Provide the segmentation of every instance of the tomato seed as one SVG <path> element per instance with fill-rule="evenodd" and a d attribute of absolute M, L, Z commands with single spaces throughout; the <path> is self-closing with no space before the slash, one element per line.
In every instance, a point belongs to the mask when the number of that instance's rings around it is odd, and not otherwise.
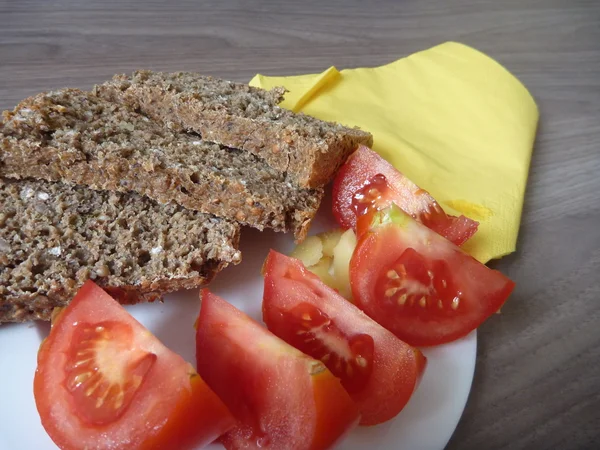
<path fill-rule="evenodd" d="M 99 385 L 100 384 L 100 380 L 98 380 L 98 381 L 84 392 L 84 393 L 86 397 L 90 397 L 95 391 Z"/>
<path fill-rule="evenodd" d="M 392 279 L 398 279 L 399 277 L 398 273 L 394 270 L 389 270 L 387 273 L 387 278 Z"/>
<path fill-rule="evenodd" d="M 97 398 L 95 405 L 96 408 L 100 408 L 104 403 L 105 398 L 108 391 L 106 391 L 106 392 L 104 395 Z"/>
<path fill-rule="evenodd" d="M 394 287 L 392 288 L 388 288 L 385 292 L 385 296 L 387 297 L 391 297 L 400 289 L 398 288 Z"/>
<path fill-rule="evenodd" d="M 77 388 L 84 382 L 89 378 L 91 377 L 91 373 L 89 372 L 84 372 L 80 374 L 78 374 L 70 379 L 68 383 L 68 386 L 70 390 L 74 390 Z"/>
<path fill-rule="evenodd" d="M 84 372 L 77 375 L 74 378 L 77 383 L 81 383 L 85 381 L 89 378 L 91 377 L 91 372 L 87 371 L 89 372 Z"/>
<path fill-rule="evenodd" d="M 74 363 L 72 364 L 72 368 L 74 369 L 78 368 L 78 367 L 86 364 L 92 360 L 92 358 L 89 358 L 85 359 L 78 360 Z M 80 355 L 78 354 L 78 356 L 82 356 Z"/>
<path fill-rule="evenodd" d="M 114 403 L 114 409 L 117 410 L 123 405 L 124 396 L 124 392 L 121 390 L 120 389 L 118 393 L 116 396 Z"/>
<path fill-rule="evenodd" d="M 367 360 L 363 357 L 359 355 L 355 359 L 356 363 L 361 367 L 366 367 L 368 363 L 367 364 Z"/>

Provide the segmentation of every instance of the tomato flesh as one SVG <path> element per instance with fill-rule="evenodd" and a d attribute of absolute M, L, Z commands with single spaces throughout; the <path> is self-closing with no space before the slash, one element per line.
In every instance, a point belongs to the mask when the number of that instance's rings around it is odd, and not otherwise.
<path fill-rule="evenodd" d="M 197 324 L 197 363 L 199 373 L 222 399 L 238 420 L 237 425 L 220 439 L 226 449 L 255 449 L 259 448 L 313 450 L 329 448 L 351 429 L 359 420 L 358 410 L 340 383 L 322 363 L 300 352 L 278 338 L 245 314 L 207 290 L 203 290 L 201 311 Z"/>
<path fill-rule="evenodd" d="M 357 228 L 357 218 L 371 209 L 380 210 L 388 207 L 393 203 L 420 222 L 457 245 L 463 245 L 477 230 L 479 223 L 464 216 L 458 217 L 447 215 L 434 198 L 427 192 L 416 185 L 375 152 L 364 146 L 360 146 L 349 158 L 339 171 L 334 182 L 333 191 L 333 212 L 339 224 L 344 228 Z M 359 228 L 357 235 L 361 233 Z"/>
<path fill-rule="evenodd" d="M 96 323 L 79 323 L 74 326 L 73 337 L 69 352 L 69 363 L 65 368 L 66 376 L 64 384 L 72 396 L 79 416 L 85 421 L 93 425 L 104 425 L 115 421 L 126 411 L 135 396 L 147 379 L 148 373 L 156 361 L 157 356 L 138 348 L 131 348 L 133 331 L 129 325 L 114 321 Z"/>
<path fill-rule="evenodd" d="M 289 324 L 291 330 L 296 330 L 286 341 L 303 352 L 315 358 L 324 362 L 334 375 L 341 379 L 342 384 L 349 393 L 357 392 L 364 388 L 368 381 L 372 372 L 374 345 L 372 337 L 367 334 L 358 334 L 349 336 L 342 332 L 337 325 L 328 315 L 309 303 L 300 303 L 289 311 L 283 312 L 283 320 Z"/>
<path fill-rule="evenodd" d="M 514 287 L 514 283 L 499 272 L 488 268 L 448 241 L 413 219 L 395 205 L 385 210 L 367 213 L 366 217 L 371 221 L 371 228 L 360 238 L 350 263 L 351 285 L 356 304 L 370 316 L 409 344 L 417 346 L 435 345 L 449 342 L 464 336 L 476 328 L 505 302 Z"/>
<path fill-rule="evenodd" d="M 165 448 L 191 448 L 206 445 L 233 426 L 234 419 L 222 402 L 209 388 L 188 363 L 165 347 L 103 290 L 89 280 L 83 286 L 67 308 L 54 319 L 49 337 L 42 343 L 38 356 L 38 365 L 34 380 L 34 396 L 42 424 L 54 442 L 62 449 L 103 448 L 152 449 Z"/>
<path fill-rule="evenodd" d="M 425 359 L 421 352 L 406 344 L 372 320 L 305 268 L 299 260 L 281 254 L 272 250 L 265 264 L 265 284 L 263 304 L 263 319 L 272 332 L 305 353 L 321 361 L 338 377 L 361 411 L 361 425 L 374 425 L 391 419 L 403 409 L 414 391 L 425 367 Z"/>

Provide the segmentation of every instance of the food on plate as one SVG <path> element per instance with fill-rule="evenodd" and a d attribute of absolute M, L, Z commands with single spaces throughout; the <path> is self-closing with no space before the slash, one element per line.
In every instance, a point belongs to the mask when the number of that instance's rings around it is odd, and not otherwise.
<path fill-rule="evenodd" d="M 192 449 L 220 440 L 227 449 L 323 450 L 332 447 L 357 424 L 375 425 L 394 418 L 409 402 L 426 367 L 426 357 L 415 347 L 442 344 L 466 335 L 500 308 L 515 286 L 511 280 L 477 262 L 457 247 L 476 233 L 478 222 L 446 214 L 436 201 L 369 148 L 374 138 L 366 132 L 281 109 L 284 88 L 267 91 L 196 74 L 137 71 L 130 76 L 120 75 L 88 92 L 67 88 L 29 97 L 0 119 L 0 322 L 52 319 L 51 335 L 40 346 L 34 384 L 35 401 L 43 426 L 59 448 Z M 119 305 L 159 299 L 164 293 L 206 284 L 224 267 L 241 261 L 238 245 L 241 225 L 294 233 L 298 245 L 290 257 L 271 251 L 265 265 L 263 316 L 270 331 L 206 289 L 202 291 L 202 303 L 196 331 L 198 373 L 178 355 L 168 349 Z M 333 187 L 333 213 L 343 228 L 305 238 L 323 197 L 324 188 L 341 166 Z"/>
<path fill-rule="evenodd" d="M 426 191 L 420 188 L 397 170 L 388 162 L 372 150 L 364 146 L 360 146 L 340 169 L 335 179 L 333 187 L 333 212 L 339 224 L 344 228 L 356 228 L 357 218 L 369 209 L 382 209 L 394 203 L 411 216 L 457 245 L 461 245 L 476 232 L 479 223 L 464 216 L 457 217 L 446 214 L 433 197 Z"/>
<path fill-rule="evenodd" d="M 293 231 L 299 241 L 303 239 L 322 199 L 323 188 L 300 188 L 291 183 L 287 177 L 251 153 L 210 143 L 196 135 L 174 132 L 163 125 L 120 105 L 76 89 L 63 89 L 34 96 L 23 101 L 11 112 L 5 112 L 4 122 L 0 124 L 0 140 L 2 144 L 0 175 L 13 178 L 27 177 L 80 184 L 96 189 L 116 191 L 135 191 L 163 203 L 173 201 L 185 207 L 239 222 L 259 229 L 270 228 L 280 231 Z"/>
<path fill-rule="evenodd" d="M 298 259 L 312 272 L 331 288 L 335 289 L 344 297 L 351 300 L 352 296 L 349 279 L 349 263 L 356 244 L 356 237 L 353 230 L 334 229 L 307 238 L 301 243 L 295 247 L 290 256 Z"/>
<path fill-rule="evenodd" d="M 357 242 L 356 237 L 353 231 L 349 229 L 342 234 L 338 243 L 334 248 L 333 253 L 333 260 L 332 264 L 334 276 L 338 283 L 338 290 L 345 298 L 352 299 L 352 293 L 350 288 L 349 269 L 349 262 L 351 258 Z"/>
<path fill-rule="evenodd" d="M 208 282 L 228 264 L 238 264 L 241 258 L 238 248 L 240 229 L 238 224 L 170 204 L 163 205 L 133 193 L 94 191 L 84 187 L 44 181 L 0 179 L 0 322 L 18 322 L 35 319 L 49 320 L 53 308 L 66 305 L 85 281 L 92 278 L 123 303 L 157 300 L 165 293 L 199 286 Z"/>
<path fill-rule="evenodd" d="M 333 257 L 323 256 L 316 264 L 307 268 L 308 270 L 319 277 L 323 283 L 339 292 L 338 285 L 338 280 L 335 279 L 332 271 Z M 349 286 L 348 284 L 348 289 L 350 289 Z"/>
<path fill-rule="evenodd" d="M 359 239 L 350 264 L 350 276 L 354 302 L 370 316 L 405 342 L 417 346 L 428 346 L 446 343 L 464 336 L 476 328 L 501 307 L 514 288 L 514 282 L 499 272 L 485 266 L 453 244 L 414 219 L 395 205 L 381 210 L 373 210 L 366 214 L 370 219 L 370 227 Z"/>
<path fill-rule="evenodd" d="M 168 125 L 173 130 L 191 130 L 199 134 L 206 140 L 250 152 L 261 158 L 278 171 L 288 173 L 296 183 L 304 187 L 319 187 L 329 182 L 339 167 L 359 144 L 372 145 L 372 137 L 369 133 L 355 129 L 351 129 L 335 123 L 325 122 L 303 114 L 297 114 L 277 106 L 283 99 L 285 88 L 276 88 L 270 91 L 188 72 L 167 73 L 144 71 L 136 71 L 131 76 L 117 75 L 110 81 L 95 87 L 96 94 L 109 100 L 120 102 Z"/>
<path fill-rule="evenodd" d="M 234 425 L 235 421 L 225 405 L 206 384 L 189 363 L 167 348 L 105 292 L 91 281 L 87 281 L 69 305 L 54 318 L 50 334 L 40 347 L 34 382 L 35 401 L 43 426 L 51 438 L 61 449 L 74 450 L 86 448 L 135 449 L 191 449 L 207 445 Z"/>
<path fill-rule="evenodd" d="M 321 239 L 318 235 L 308 237 L 302 242 L 297 245 L 292 251 L 291 256 L 299 259 L 308 267 L 316 265 L 324 256 L 327 257 L 332 258 L 333 254 L 325 255 L 323 251 L 323 243 Z"/>
<path fill-rule="evenodd" d="M 322 242 L 323 254 L 329 257 L 333 257 L 335 248 L 340 241 L 342 235 L 346 230 L 339 228 L 328 230 L 329 231 L 322 232 L 317 235 Z"/>
<path fill-rule="evenodd" d="M 325 285 L 299 261 L 271 250 L 266 263 L 263 305 L 263 319 L 272 332 L 301 351 L 323 362 L 340 380 L 360 409 L 362 425 L 374 425 L 389 420 L 398 414 L 407 403 L 415 389 L 426 365 L 426 360 L 420 351 L 403 342 Z"/>
<path fill-rule="evenodd" d="M 197 362 L 198 372 L 207 383 L 220 397 L 238 420 L 236 427 L 226 433 L 221 440 L 226 449 L 252 449 L 265 448 L 276 449 L 315 450 L 329 448 L 359 421 L 359 413 L 354 403 L 337 378 L 320 362 L 302 353 L 275 336 L 251 318 L 228 303 L 205 289 L 202 293 L 201 311 L 197 323 Z"/>

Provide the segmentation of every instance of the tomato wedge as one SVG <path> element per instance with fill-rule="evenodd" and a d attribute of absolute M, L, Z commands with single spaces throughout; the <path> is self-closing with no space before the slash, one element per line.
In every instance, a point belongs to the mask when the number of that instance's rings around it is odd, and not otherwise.
<path fill-rule="evenodd" d="M 235 421 L 223 403 L 187 362 L 166 347 L 103 290 L 91 281 L 87 281 L 69 305 L 55 318 L 49 335 L 40 348 L 34 382 L 35 401 L 43 425 L 52 440 L 62 449 L 103 448 L 152 449 L 175 448 L 180 449 L 197 448 L 208 444 L 233 426 Z"/>
<path fill-rule="evenodd" d="M 343 385 L 357 404 L 361 413 L 361 425 L 375 425 L 391 419 L 401 411 L 412 395 L 425 368 L 426 360 L 420 351 L 406 344 L 367 316 L 360 310 L 322 282 L 318 277 L 306 269 L 300 261 L 271 250 L 265 265 L 265 286 L 263 304 L 263 319 L 272 332 L 303 352 L 325 363 L 332 373 L 340 378 Z"/>
<path fill-rule="evenodd" d="M 315 450 L 329 448 L 359 421 L 359 413 L 355 405 L 340 383 L 322 363 L 300 352 L 275 336 L 241 311 L 207 290 L 203 290 L 201 311 L 197 324 L 197 357 L 198 371 L 231 410 L 238 420 L 237 426 L 222 437 L 221 441 L 226 449 L 274 449 Z"/>
<path fill-rule="evenodd" d="M 344 228 L 356 228 L 357 217 L 369 209 L 383 209 L 394 203 L 411 216 L 457 245 L 463 245 L 477 230 L 479 223 L 464 216 L 458 217 L 447 215 L 434 198 L 427 192 L 416 185 L 375 152 L 367 147 L 361 145 L 348 159 L 338 172 L 333 185 L 333 212 L 339 224 Z M 360 235 L 360 229 L 356 233 Z"/>
<path fill-rule="evenodd" d="M 384 210 L 371 212 L 371 229 L 360 238 L 350 263 L 350 278 L 355 303 L 371 317 L 404 341 L 414 346 L 426 346 L 446 343 L 464 336 L 476 328 L 501 307 L 514 288 L 514 283 L 502 274 L 485 266 L 453 244 L 413 219 L 394 205 Z"/>

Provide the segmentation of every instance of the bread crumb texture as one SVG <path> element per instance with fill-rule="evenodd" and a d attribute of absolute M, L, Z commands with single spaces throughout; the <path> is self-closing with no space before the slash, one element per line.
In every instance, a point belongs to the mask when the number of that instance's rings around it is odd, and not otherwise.
<path fill-rule="evenodd" d="M 161 204 L 136 194 L 90 190 L 81 186 L 33 180 L 0 180 L 0 321 L 22 321 L 39 318 L 49 319 L 52 308 L 66 305 L 85 280 L 92 278 L 125 304 L 145 300 L 155 300 L 165 293 L 184 288 L 192 288 L 207 282 L 224 266 L 240 262 L 238 224 L 184 208 L 173 203 Z"/>
<path fill-rule="evenodd" d="M 323 195 L 323 189 L 298 188 L 285 174 L 276 170 L 252 153 L 212 143 L 192 134 L 171 131 L 163 125 L 124 106 L 76 89 L 64 89 L 35 96 L 23 101 L 11 112 L 4 112 L 4 123 L 0 123 L 0 174 L 6 177 L 25 177 L 82 184 L 97 189 L 126 192 L 134 191 L 163 203 L 173 201 L 187 208 L 226 218 L 234 218 L 243 224 L 261 229 L 272 228 L 278 231 L 293 231 L 297 237 L 302 236 L 317 210 Z"/>

